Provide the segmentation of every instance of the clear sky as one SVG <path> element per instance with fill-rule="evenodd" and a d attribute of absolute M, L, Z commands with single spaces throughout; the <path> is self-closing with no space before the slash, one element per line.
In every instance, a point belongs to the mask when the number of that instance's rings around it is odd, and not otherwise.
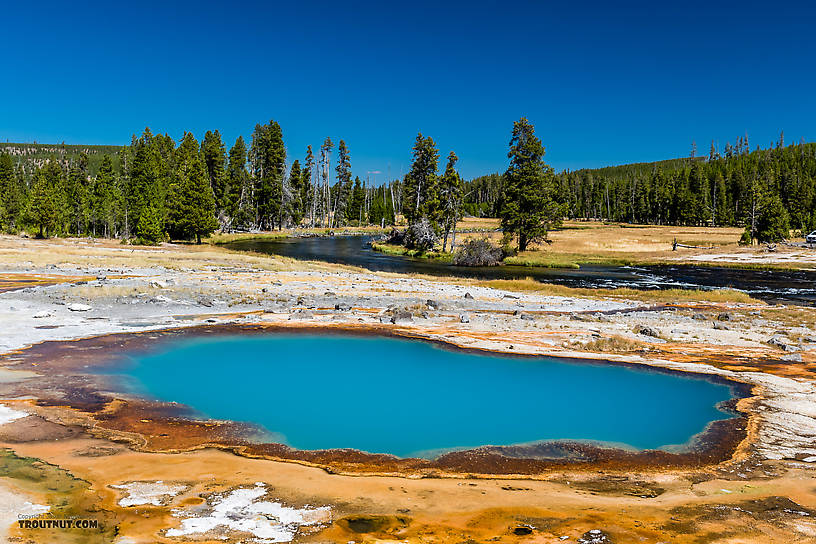
<path fill-rule="evenodd" d="M 390 170 L 394 177 L 407 170 L 416 132 L 434 137 L 443 159 L 452 148 L 460 157 L 460 172 L 467 177 L 504 169 L 512 121 L 527 115 L 547 148 L 547 160 L 558 170 L 687 156 L 693 139 L 703 155 L 713 139 L 723 145 L 748 132 L 752 146 L 774 142 L 782 129 L 788 142 L 816 139 L 816 2 L 614 1 L 380 2 L 335 2 L 6 2 L 0 15 L 4 48 L 0 81 L 0 140 L 79 143 L 125 144 L 146 126 L 179 139 L 189 129 L 200 139 L 206 129 L 220 129 L 229 148 L 240 133 L 247 139 L 256 123 L 275 119 L 281 124 L 290 159 L 303 157 L 307 143 L 317 147 L 325 136 L 347 140 L 356 176 L 379 170 L 378 181 Z"/>

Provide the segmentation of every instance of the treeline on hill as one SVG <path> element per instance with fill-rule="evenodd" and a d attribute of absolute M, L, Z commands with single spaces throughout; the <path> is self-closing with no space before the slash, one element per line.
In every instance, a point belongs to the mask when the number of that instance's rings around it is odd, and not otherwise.
<path fill-rule="evenodd" d="M 43 167 L 48 161 L 55 160 L 59 161 L 63 168 L 67 170 L 72 162 L 83 156 L 86 163 L 86 167 L 90 176 L 95 176 L 98 171 L 104 156 L 108 155 L 112 157 L 115 171 L 120 172 L 118 152 L 121 146 L 103 145 L 88 145 L 48 144 L 28 143 L 20 144 L 8 143 L 0 143 L 0 154 L 6 153 L 10 155 L 15 168 L 19 168 L 24 176 L 30 178 L 37 169 Z"/>
<path fill-rule="evenodd" d="M 749 150 L 747 138 L 738 138 L 736 145 L 727 144 L 724 153 L 718 152 L 712 143 L 708 157 L 691 157 L 683 159 L 563 172 L 557 175 L 558 201 L 565 205 L 567 218 L 662 225 L 731 226 L 746 227 L 742 242 L 777 242 L 789 237 L 791 229 L 805 233 L 816 229 L 816 144 L 808 143 L 784 146 L 784 138 L 781 134 L 779 141 L 766 149 Z M 474 215 L 495 216 L 501 207 L 503 175 L 493 174 L 480 177 L 465 183 L 465 210 Z"/>
<path fill-rule="evenodd" d="M 325 139 L 316 154 L 309 145 L 302 158 L 289 163 L 280 126 L 274 121 L 254 127 L 249 147 L 241 136 L 228 151 L 218 131 L 207 131 L 201 144 L 188 132 L 178 144 L 167 135 L 153 135 L 148 128 L 125 147 L 24 144 L 0 144 L 0 229 L 7 232 L 31 231 L 39 235 L 86 235 L 124 238 L 151 244 L 168 238 L 197 241 L 219 228 L 225 231 L 301 227 L 338 227 L 348 225 L 393 225 L 399 214 L 410 224 L 403 241 L 408 247 L 427 248 L 441 240 L 443 251 L 455 245 L 456 225 L 462 215 L 500 217 L 506 235 L 517 240 L 521 250 L 542 237 L 563 218 L 674 225 L 745 226 L 743 241 L 778 241 L 789 237 L 791 228 L 804 233 L 816 228 L 816 143 L 785 146 L 783 136 L 770 148 L 749 150 L 747 138 L 738 138 L 736 145 L 727 144 L 721 155 L 712 144 L 709 156 L 629 165 L 555 173 L 543 160 L 544 148 L 530 123 L 523 118 L 514 124 L 507 171 L 463 181 L 456 170 L 458 158 L 451 150 L 443 173 L 439 173 L 439 152 L 432 138 L 418 134 L 414 145 L 410 172 L 402 179 L 375 186 L 352 175 L 350 150 L 344 141 Z"/>
<path fill-rule="evenodd" d="M 335 142 L 326 137 L 316 156 L 308 145 L 302 163 L 298 158 L 287 167 L 287 154 L 280 126 L 274 121 L 254 127 L 249 147 L 240 136 L 228 152 L 219 132 L 207 131 L 201 144 L 187 131 L 178 144 L 168 135 L 154 135 L 148 128 L 127 147 L 105 149 L 8 143 L 0 156 L 0 228 L 10 233 L 28 229 L 43 237 L 51 235 L 89 235 L 130 239 L 149 244 L 170 238 L 197 241 L 216 230 L 253 229 L 269 230 L 289 226 L 393 225 L 401 213 L 410 225 L 403 237 L 408 247 L 431 248 L 441 239 L 444 252 L 450 236 L 454 248 L 457 222 L 475 197 L 490 203 L 490 211 L 501 218 L 506 237 L 517 237 L 519 250 L 542 237 L 564 215 L 564 205 L 556 200 L 557 185 L 553 170 L 543 162 L 544 148 L 530 123 L 523 118 L 514 124 L 508 156 L 511 164 L 503 176 L 467 193 L 456 167 L 458 156 L 451 150 L 443 172 L 439 174 L 439 152 L 432 138 L 418 134 L 413 148 L 411 169 L 403 180 L 395 180 L 377 187 L 352 177 L 350 149 L 342 139 L 337 145 L 336 161 L 332 161 Z M 37 161 L 24 160 L 34 153 Z"/>
<path fill-rule="evenodd" d="M 185 133 L 178 145 L 167 135 L 154 135 L 148 128 L 128 146 L 50 146 L 38 144 L 0 144 L 0 229 L 10 233 L 28 229 L 40 235 L 85 235 L 128 238 L 144 243 L 154 243 L 168 238 L 197 241 L 219 228 L 226 230 L 274 229 L 286 226 L 334 227 L 352 224 L 393 224 L 402 202 L 402 184 L 396 181 L 376 188 L 352 176 L 350 151 L 342 139 L 337 146 L 337 162 L 332 169 L 332 153 L 336 145 L 327 137 L 315 158 L 311 146 L 307 148 L 303 162 L 297 159 L 287 167 L 287 155 L 280 126 L 274 121 L 255 127 L 249 147 L 240 136 L 228 152 L 219 132 L 208 131 L 200 145 L 191 133 Z"/>

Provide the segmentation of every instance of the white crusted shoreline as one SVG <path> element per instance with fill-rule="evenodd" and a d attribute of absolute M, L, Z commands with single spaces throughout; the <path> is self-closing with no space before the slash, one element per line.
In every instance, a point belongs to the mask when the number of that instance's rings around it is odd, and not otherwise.
<path fill-rule="evenodd" d="M 0 293 L 0 356 L 46 341 L 71 340 L 108 334 L 187 327 L 216 323 L 288 323 L 295 320 L 309 326 L 345 324 L 391 326 L 413 334 L 465 347 L 507 352 L 611 360 L 714 375 L 762 387 L 756 414 L 761 423 L 754 450 L 765 459 L 800 459 L 816 456 L 816 388 L 812 381 L 776 376 L 759 372 L 732 372 L 704 364 L 676 362 L 648 356 L 595 354 L 584 351 L 571 351 L 567 339 L 585 341 L 609 335 L 656 343 L 664 341 L 635 332 L 632 324 L 645 324 L 676 341 L 701 341 L 747 349 L 767 349 L 760 338 L 773 334 L 775 324 L 754 322 L 749 331 L 712 328 L 710 322 L 695 320 L 678 312 L 643 310 L 643 302 L 543 295 L 532 292 L 512 292 L 484 287 L 374 273 L 339 271 L 329 273 L 297 270 L 273 273 L 258 269 L 196 271 L 155 268 L 119 269 L 128 278 L 106 279 L 107 270 L 64 265 L 57 268 L 13 270 L 7 272 L 98 276 L 87 283 L 65 283 Z M 441 308 L 401 320 L 389 318 L 395 308 L 424 306 L 430 298 Z M 599 314 L 603 319 L 582 318 Z M 88 306 L 79 310 L 70 305 Z"/>

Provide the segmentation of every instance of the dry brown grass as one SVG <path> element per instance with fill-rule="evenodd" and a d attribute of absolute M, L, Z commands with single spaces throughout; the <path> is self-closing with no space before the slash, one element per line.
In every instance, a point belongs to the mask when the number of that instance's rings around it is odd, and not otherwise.
<path fill-rule="evenodd" d="M 634 226 L 614 224 L 584 223 L 567 223 L 564 230 L 555 231 L 551 235 L 552 244 L 537 248 L 537 251 L 582 255 L 614 257 L 619 259 L 640 260 L 650 260 L 670 257 L 674 258 L 686 254 L 695 254 L 701 250 L 681 248 L 672 252 L 672 242 L 676 239 L 680 244 L 722 247 L 729 246 L 736 249 L 742 230 L 737 228 L 677 227 L 653 226 Z"/>
<path fill-rule="evenodd" d="M 184 269 L 205 271 L 214 268 L 250 267 L 265 271 L 319 270 L 332 268 L 325 263 L 306 262 L 284 257 L 272 257 L 268 255 L 234 251 L 207 244 L 197 245 L 186 245 L 165 244 L 156 247 L 123 245 L 114 240 L 62 239 L 34 240 L 8 236 L 0 236 L 0 259 L 6 266 L 35 267 L 44 267 L 48 265 L 73 266 L 80 268 L 105 268 L 113 271 L 126 268 L 164 268 L 176 270 Z"/>
<path fill-rule="evenodd" d="M 487 218 L 465 217 L 460 220 L 457 224 L 457 231 L 470 230 L 494 230 L 500 228 L 500 220 L 496 218 Z"/>
<path fill-rule="evenodd" d="M 690 227 L 652 226 L 580 221 L 565 221 L 562 228 L 549 232 L 549 242 L 533 245 L 528 250 L 507 259 L 506 264 L 560 268 L 572 268 L 590 264 L 606 265 L 653 264 L 697 254 L 711 250 L 682 248 L 672 251 L 672 242 L 676 239 L 680 244 L 710 247 L 732 251 L 740 250 L 738 243 L 742 229 L 729 227 Z M 457 237 L 459 241 L 486 236 L 497 245 L 501 240 L 502 232 L 464 233 Z M 483 224 L 498 227 L 498 219 L 478 219 Z"/>
<path fill-rule="evenodd" d="M 674 239 L 683 244 L 724 247 L 729 246 L 736 248 L 742 232 L 741 228 L 727 227 L 689 227 L 607 224 L 595 222 L 565 222 L 563 230 L 554 231 L 549 235 L 553 243 L 541 249 L 564 253 L 590 254 L 595 255 L 600 254 L 653 255 L 693 253 L 697 250 L 678 248 L 677 252 L 672 252 L 671 245 Z"/>
<path fill-rule="evenodd" d="M 618 336 L 604 337 L 595 339 L 586 343 L 577 342 L 570 345 L 571 349 L 583 351 L 602 353 L 628 353 L 641 352 L 646 345 L 640 342 Z"/>
<path fill-rule="evenodd" d="M 792 306 L 786 306 L 784 307 L 776 307 L 767 309 L 762 311 L 760 317 L 775 322 L 782 328 L 790 328 L 801 327 L 816 331 L 816 313 L 811 308 Z"/>

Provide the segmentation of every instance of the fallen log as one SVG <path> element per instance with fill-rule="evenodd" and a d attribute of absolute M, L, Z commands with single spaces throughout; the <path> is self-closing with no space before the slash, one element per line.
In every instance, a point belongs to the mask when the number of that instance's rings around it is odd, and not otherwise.
<path fill-rule="evenodd" d="M 682 248 L 701 249 L 714 249 L 716 246 L 697 246 L 678 243 L 676 239 L 672 243 L 672 251 L 676 251 L 678 247 Z"/>

